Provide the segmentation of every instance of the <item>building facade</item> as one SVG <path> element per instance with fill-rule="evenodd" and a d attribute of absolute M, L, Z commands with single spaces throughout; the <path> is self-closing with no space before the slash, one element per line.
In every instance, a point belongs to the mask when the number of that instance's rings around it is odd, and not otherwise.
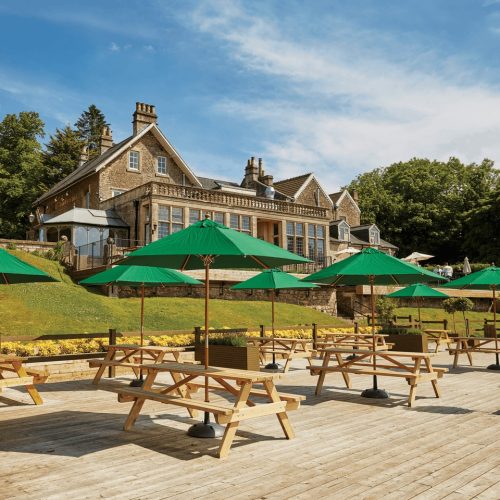
<path fill-rule="evenodd" d="M 59 241 L 63 235 L 77 249 L 76 254 L 97 257 L 103 256 L 110 238 L 123 247 L 140 246 L 178 231 L 207 216 L 232 228 L 244 232 L 310 258 L 319 268 L 332 262 L 339 249 L 352 245 L 360 246 L 361 239 L 356 236 L 356 227 L 360 227 L 360 212 L 355 198 L 346 191 L 329 195 L 312 173 L 278 181 L 266 173 L 262 159 L 250 158 L 242 172 L 242 181 L 234 182 L 197 176 L 181 157 L 158 126 L 155 106 L 137 102 L 133 117 L 131 136 L 114 145 L 109 127 L 103 129 L 100 155 L 88 162 L 84 156 L 76 170 L 50 189 L 35 202 L 35 216 L 34 227 L 40 241 Z M 371 245 L 378 246 L 382 240 L 374 240 Z"/>

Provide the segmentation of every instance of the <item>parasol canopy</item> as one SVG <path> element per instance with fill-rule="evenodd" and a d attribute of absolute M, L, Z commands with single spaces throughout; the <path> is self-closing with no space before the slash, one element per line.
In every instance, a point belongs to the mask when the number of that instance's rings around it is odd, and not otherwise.
<path fill-rule="evenodd" d="M 38 282 L 56 282 L 59 281 L 46 273 L 12 255 L 5 250 L 0 248 L 0 284 L 16 284 Z"/>

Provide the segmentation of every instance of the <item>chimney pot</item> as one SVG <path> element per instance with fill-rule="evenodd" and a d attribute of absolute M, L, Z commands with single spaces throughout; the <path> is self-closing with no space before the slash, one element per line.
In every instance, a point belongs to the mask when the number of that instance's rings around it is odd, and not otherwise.
<path fill-rule="evenodd" d="M 137 135 L 139 132 L 152 123 L 156 123 L 157 120 L 156 109 L 154 105 L 147 104 L 139 102 L 136 102 L 136 110 L 133 114 L 133 135 Z"/>

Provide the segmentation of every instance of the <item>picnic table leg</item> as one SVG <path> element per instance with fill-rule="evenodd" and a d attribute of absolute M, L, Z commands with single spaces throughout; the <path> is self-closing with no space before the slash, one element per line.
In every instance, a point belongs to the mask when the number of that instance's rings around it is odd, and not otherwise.
<path fill-rule="evenodd" d="M 431 380 L 431 382 L 436 398 L 441 398 L 440 389 L 438 385 L 437 379 L 435 380 Z M 430 359 L 426 358 L 425 361 L 426 366 L 429 373 L 435 373 L 431 364 Z"/>
<path fill-rule="evenodd" d="M 322 388 L 326 374 L 326 370 L 321 370 L 319 376 L 315 392 L 315 395 L 319 396 L 321 393 Z M 330 353 L 328 352 L 323 353 L 325 354 L 323 359 L 322 368 L 324 368 L 328 367 L 330 358 Z"/>
<path fill-rule="evenodd" d="M 345 382 L 347 388 L 351 389 L 351 384 L 349 374 L 346 372 L 341 372 Z M 337 362 L 340 367 L 342 365 L 344 361 L 340 353 L 336 353 Z"/>
<path fill-rule="evenodd" d="M 99 367 L 95 376 L 92 382 L 92 384 L 97 385 L 99 382 L 106 368 L 106 366 L 105 362 L 112 361 L 114 357 L 114 350 L 108 348 L 106 355 L 104 359 L 104 363 Z"/>
<path fill-rule="evenodd" d="M 287 439 L 291 439 L 295 437 L 295 435 L 287 414 L 285 410 L 284 412 L 277 413 L 277 417 L 279 421 L 283 431 Z M 264 382 L 265 389 L 268 395 L 272 402 L 280 402 L 281 400 L 278 393 L 273 381 L 272 380 L 268 380 Z"/>
<path fill-rule="evenodd" d="M 189 387 L 185 386 L 181 386 L 176 389 L 176 392 L 183 398 L 191 398 L 190 393 Z M 181 382 L 182 378 L 182 377 L 179 373 L 175 372 L 171 372 L 171 375 L 173 380 L 175 384 Z M 189 415 L 193 418 L 197 418 L 198 412 L 196 409 L 188 408 Z"/>
<path fill-rule="evenodd" d="M 43 401 L 35 386 L 31 384 L 25 386 L 34 403 L 37 405 L 43 404 Z M 26 371 L 21 362 L 13 362 L 12 364 L 16 372 L 19 377 L 27 377 L 28 375 Z"/>
<path fill-rule="evenodd" d="M 457 368 L 458 364 L 459 350 L 460 352 L 461 346 L 461 341 L 457 340 L 456 346 L 455 347 L 455 351 L 453 364 L 453 368 Z"/>
<path fill-rule="evenodd" d="M 133 426 L 139 415 L 145 402 L 145 398 L 136 398 L 128 415 L 123 428 L 126 431 L 130 429 Z M 149 390 L 153 383 L 157 374 L 156 370 L 150 370 L 144 382 L 143 387 L 144 390 Z"/>
<path fill-rule="evenodd" d="M 229 422 L 226 426 L 218 454 L 219 458 L 223 458 L 227 456 L 229 452 L 230 448 L 235 436 L 237 428 L 239 425 L 239 420 L 234 422 Z M 246 406 L 246 402 L 250 394 L 252 386 L 252 382 L 245 382 L 241 387 L 238 398 L 234 406 L 236 408 L 241 408 Z"/>
<path fill-rule="evenodd" d="M 414 383 L 410 382 L 410 391 L 408 401 L 408 407 L 412 407 L 416 397 L 417 382 L 416 381 L 420 372 L 420 370 L 421 358 L 416 358 L 415 361 L 414 370 L 414 374 L 417 376 L 414 380 L 413 378 L 413 382 Z"/>
<path fill-rule="evenodd" d="M 288 352 L 290 353 L 285 354 L 286 358 L 286 362 L 284 366 L 283 373 L 285 373 L 288 371 L 292 357 L 292 352 Z"/>
<path fill-rule="evenodd" d="M 473 366 L 472 355 L 472 353 L 468 350 L 467 349 L 466 353 L 469 360 L 470 366 Z"/>

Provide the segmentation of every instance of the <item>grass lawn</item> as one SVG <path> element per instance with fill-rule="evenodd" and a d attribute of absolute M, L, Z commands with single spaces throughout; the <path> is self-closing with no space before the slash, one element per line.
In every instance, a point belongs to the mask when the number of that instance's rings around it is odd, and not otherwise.
<path fill-rule="evenodd" d="M 139 330 L 140 298 L 119 299 L 106 297 L 84 287 L 74 284 L 61 266 L 56 262 L 18 251 L 11 251 L 18 257 L 59 279 L 60 283 L 40 283 L 0 286 L 0 333 L 7 335 L 27 335 L 94 332 L 102 332 L 112 328 L 123 331 Z M 204 325 L 204 299 L 151 297 L 145 300 L 145 330 L 151 331 L 191 329 L 195 326 Z M 270 302 L 211 300 L 210 323 L 212 327 L 258 327 L 260 323 L 270 325 L 270 316 L 271 306 Z M 284 326 L 316 323 L 320 325 L 346 326 L 346 322 L 318 311 L 296 305 L 276 303 L 276 324 Z"/>
<path fill-rule="evenodd" d="M 448 319 L 448 328 L 454 330 L 452 315 L 446 313 L 443 309 L 433 308 L 421 308 L 421 320 L 439 320 Z M 470 320 L 471 334 L 475 329 L 482 328 L 485 318 L 492 320 L 493 318 L 493 314 L 484 312 L 476 312 L 467 312 L 466 317 Z M 411 314 L 414 319 L 418 319 L 418 308 L 397 308 L 397 316 L 407 316 Z M 465 325 L 462 313 L 456 313 L 455 316 L 456 331 L 461 334 L 465 334 Z M 440 328 L 438 325 L 428 325 L 427 328 Z M 500 316 L 496 320 L 500 322 Z M 399 321 L 404 322 L 404 320 L 400 320 Z"/>

